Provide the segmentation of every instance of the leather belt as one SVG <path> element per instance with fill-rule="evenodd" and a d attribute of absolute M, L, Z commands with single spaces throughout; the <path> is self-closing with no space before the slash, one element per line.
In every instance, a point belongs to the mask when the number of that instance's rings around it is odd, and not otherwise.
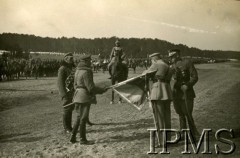
<path fill-rule="evenodd" d="M 84 89 L 88 89 L 85 87 L 78 87 L 75 89 L 82 89 L 80 88 Z"/>

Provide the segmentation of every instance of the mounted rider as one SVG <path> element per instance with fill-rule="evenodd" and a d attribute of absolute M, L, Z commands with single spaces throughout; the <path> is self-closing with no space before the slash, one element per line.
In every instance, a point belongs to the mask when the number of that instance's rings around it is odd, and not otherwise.
<path fill-rule="evenodd" d="M 125 58 L 126 55 L 125 54 L 123 51 L 123 49 L 120 45 L 120 41 L 118 40 L 116 40 L 115 44 L 115 48 L 114 46 L 113 48 L 110 55 L 110 63 L 108 65 L 108 69 L 111 76 L 112 76 L 111 71 L 111 66 L 115 63 L 122 63 L 122 62 Z"/>

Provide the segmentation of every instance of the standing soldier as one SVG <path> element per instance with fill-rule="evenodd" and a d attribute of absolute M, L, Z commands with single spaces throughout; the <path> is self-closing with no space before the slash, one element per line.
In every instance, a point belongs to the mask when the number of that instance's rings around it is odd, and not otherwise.
<path fill-rule="evenodd" d="M 89 55 L 85 55 L 81 57 L 75 73 L 74 82 L 75 93 L 73 99 L 74 104 L 75 102 L 75 107 L 77 114 L 77 118 L 75 123 L 73 129 L 71 137 L 70 142 L 75 143 L 76 141 L 76 137 L 79 126 L 80 124 L 80 144 L 91 144 L 86 138 L 86 121 L 87 123 L 90 107 L 92 103 L 96 104 L 96 94 L 100 94 L 104 93 L 107 89 L 106 88 L 102 88 L 95 86 L 93 79 L 93 74 L 91 66 L 91 56 Z"/>
<path fill-rule="evenodd" d="M 187 121 L 190 129 L 192 133 L 194 138 L 196 138 L 199 134 L 195 125 L 192 115 L 194 102 L 195 94 L 193 87 L 196 83 L 198 80 L 198 75 L 196 70 L 193 64 L 190 60 L 181 58 L 179 49 L 173 49 L 169 51 L 169 56 L 171 59 L 172 64 L 171 68 L 173 72 L 173 80 L 174 80 L 172 85 L 173 93 L 173 102 L 176 113 L 179 115 L 180 125 L 180 129 L 186 129 L 187 126 L 186 119 Z"/>
<path fill-rule="evenodd" d="M 59 93 L 63 102 L 63 106 L 68 104 L 72 102 L 72 99 L 74 91 L 72 87 L 71 89 L 68 82 L 66 82 L 68 77 L 71 75 L 71 72 L 74 66 L 73 55 L 70 53 L 69 53 L 64 56 L 64 60 L 61 67 L 59 68 L 58 73 L 58 78 L 57 82 Z M 74 105 L 70 106 L 68 106 L 63 108 L 63 126 L 66 133 L 71 133 L 72 129 L 72 112 L 74 108 Z"/>
<path fill-rule="evenodd" d="M 161 58 L 159 53 L 154 53 L 149 56 L 151 58 L 152 64 L 149 69 L 144 72 L 148 72 L 157 70 L 155 75 L 153 79 L 153 83 L 151 87 L 150 95 L 150 99 L 151 101 L 154 114 L 154 117 L 156 122 L 156 126 L 158 130 L 163 129 L 171 129 L 171 116 L 170 105 L 172 98 L 172 93 L 170 85 L 171 76 L 171 72 L 169 67 Z M 160 138 L 160 132 L 158 135 L 159 143 L 163 142 L 163 138 Z M 172 139 L 170 135 L 169 134 L 167 140 L 168 140 Z"/>

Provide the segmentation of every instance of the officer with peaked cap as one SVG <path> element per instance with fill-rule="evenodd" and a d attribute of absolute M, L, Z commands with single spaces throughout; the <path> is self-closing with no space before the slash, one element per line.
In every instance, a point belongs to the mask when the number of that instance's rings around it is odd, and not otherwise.
<path fill-rule="evenodd" d="M 179 56 L 180 54 L 180 50 L 176 48 L 174 49 L 172 49 L 167 52 L 170 54 L 168 54 L 170 58 L 173 56 L 178 54 Z"/>
<path fill-rule="evenodd" d="M 67 78 L 65 82 L 66 84 L 66 86 L 69 91 L 71 90 L 72 94 L 74 91 L 74 77 L 76 70 L 76 68 L 73 68 L 70 74 Z M 91 56 L 89 55 L 84 55 L 80 57 L 80 59 L 81 61 L 90 59 L 91 61 Z M 91 126 L 95 124 L 93 123 L 89 120 L 89 116 L 88 114 L 88 118 L 86 122 L 89 126 Z"/>
<path fill-rule="evenodd" d="M 80 144 L 93 144 L 87 140 L 86 135 L 86 124 L 88 119 L 90 107 L 91 103 L 96 104 L 96 94 L 100 94 L 104 93 L 108 89 L 95 86 L 93 79 L 93 74 L 91 66 L 91 56 L 89 55 L 82 55 L 84 56 L 80 57 L 80 61 L 78 65 L 75 73 L 74 82 L 75 94 L 74 92 L 73 102 L 75 103 L 75 107 L 77 114 L 77 118 L 73 128 L 71 137 L 70 142 L 74 143 L 76 142 L 76 138 L 77 132 L 80 125 Z"/>
<path fill-rule="evenodd" d="M 152 105 L 153 110 L 156 121 L 156 126 L 158 130 L 163 129 L 171 129 L 171 118 L 170 105 L 172 98 L 172 92 L 170 86 L 171 74 L 169 66 L 161 59 L 160 54 L 161 53 L 154 53 L 148 56 L 152 59 L 151 60 L 152 64 L 148 70 L 146 72 L 154 71 L 156 70 L 155 76 L 154 76 L 152 85 L 150 88 L 150 98 Z M 159 144 L 160 143 L 164 141 L 159 132 L 158 136 L 159 140 Z M 168 140 L 170 140 L 170 135 L 168 135 Z"/>
<path fill-rule="evenodd" d="M 74 91 L 69 89 L 66 83 L 66 81 L 72 70 L 74 66 L 73 54 L 72 53 L 68 53 L 64 55 L 64 59 L 61 67 L 59 68 L 58 73 L 58 77 L 57 82 L 59 93 L 63 102 L 63 104 L 62 106 L 66 105 L 72 102 L 72 99 Z M 74 106 L 68 106 L 63 108 L 63 126 L 66 133 L 71 133 L 72 129 L 72 112 L 74 108 Z"/>
<path fill-rule="evenodd" d="M 198 74 L 195 68 L 193 63 L 188 59 L 182 59 L 180 55 L 180 50 L 178 49 L 172 49 L 170 50 L 169 51 L 169 57 L 171 58 L 172 64 L 171 68 L 173 73 L 173 79 L 172 86 L 171 86 L 173 90 L 173 102 L 176 113 L 179 115 L 180 125 L 180 129 L 186 129 L 187 127 L 187 121 L 188 123 L 189 129 L 190 129 L 195 139 L 198 135 L 199 135 L 192 116 L 194 102 L 195 94 L 193 87 L 197 82 L 198 80 Z"/>

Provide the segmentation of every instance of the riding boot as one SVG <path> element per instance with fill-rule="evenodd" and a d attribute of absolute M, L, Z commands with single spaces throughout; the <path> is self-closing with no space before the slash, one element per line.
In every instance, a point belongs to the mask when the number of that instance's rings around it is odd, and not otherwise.
<path fill-rule="evenodd" d="M 86 138 L 86 122 L 85 121 L 81 123 L 80 126 L 80 144 L 87 144 L 88 142 Z"/>
<path fill-rule="evenodd" d="M 68 111 L 64 111 L 63 118 L 63 122 L 64 130 L 68 133 L 72 131 L 71 120 L 72 122 L 72 114 Z"/>
<path fill-rule="evenodd" d="M 111 79 L 112 77 L 111 68 L 109 67 L 108 69 L 110 76 L 108 79 Z"/>
<path fill-rule="evenodd" d="M 185 116 L 183 115 L 179 115 L 180 129 L 181 135 L 182 139 L 184 137 L 184 133 L 182 132 L 181 131 L 183 129 L 187 129 L 187 125 Z"/>
<path fill-rule="evenodd" d="M 89 117 L 86 123 L 90 126 L 95 125 L 95 123 L 90 122 Z"/>
<path fill-rule="evenodd" d="M 186 119 L 184 115 L 179 115 L 180 126 L 180 130 L 185 129 L 187 129 Z"/>
<path fill-rule="evenodd" d="M 109 72 L 110 76 L 108 79 L 112 79 L 111 70 L 109 68 Z"/>
<path fill-rule="evenodd" d="M 66 122 L 67 118 L 67 115 L 64 110 L 63 117 L 63 124 L 64 130 L 67 130 L 67 120 Z"/>
<path fill-rule="evenodd" d="M 78 130 L 80 122 L 80 119 L 77 119 L 73 127 L 72 134 L 70 140 L 70 142 L 75 143 L 76 141 L 76 137 Z"/>
<path fill-rule="evenodd" d="M 72 131 L 72 113 L 70 111 L 67 117 L 67 128 Z"/>

